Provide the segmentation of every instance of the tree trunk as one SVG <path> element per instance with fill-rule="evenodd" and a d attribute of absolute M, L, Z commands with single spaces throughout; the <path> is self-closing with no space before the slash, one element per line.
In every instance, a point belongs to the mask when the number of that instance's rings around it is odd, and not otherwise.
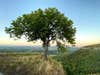
<path fill-rule="evenodd" d="M 43 48 L 45 48 L 44 55 L 44 60 L 48 60 L 48 45 L 44 45 L 46 46 Z"/>

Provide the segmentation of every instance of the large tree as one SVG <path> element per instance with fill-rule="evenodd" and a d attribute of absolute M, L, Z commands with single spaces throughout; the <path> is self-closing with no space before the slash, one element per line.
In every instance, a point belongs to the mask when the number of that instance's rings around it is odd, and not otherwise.
<path fill-rule="evenodd" d="M 47 60 L 47 57 L 48 47 L 50 43 L 50 41 L 53 41 L 51 40 L 58 42 L 56 43 L 61 42 L 66 42 L 72 44 L 76 43 L 75 42 L 75 34 L 76 30 L 74 26 L 73 28 L 73 21 L 69 19 L 62 13 L 55 8 L 49 8 L 44 10 L 40 9 L 39 9 L 35 11 L 28 14 L 24 14 L 21 16 L 20 16 L 15 20 L 13 20 L 10 27 L 6 27 L 5 31 L 10 34 L 10 37 L 16 38 L 20 39 L 24 34 L 25 38 L 29 41 L 33 41 L 40 40 L 43 42 L 43 46 L 45 50 L 44 57 L 45 60 Z"/>

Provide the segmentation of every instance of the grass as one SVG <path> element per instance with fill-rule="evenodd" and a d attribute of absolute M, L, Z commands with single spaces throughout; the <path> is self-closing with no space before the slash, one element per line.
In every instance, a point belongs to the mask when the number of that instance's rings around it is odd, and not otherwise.
<path fill-rule="evenodd" d="M 0 53 L 0 72 L 1 72 L 5 75 L 64 75 L 63 67 L 62 67 L 60 63 L 57 62 L 50 57 L 48 61 L 44 61 L 43 56 L 43 54 L 37 53 L 19 53 L 13 52 L 11 53 Z"/>
<path fill-rule="evenodd" d="M 81 49 L 75 52 L 70 54 L 71 53 L 67 53 L 56 55 L 49 55 L 49 59 L 48 61 L 44 61 L 43 59 L 43 55 L 42 53 L 32 52 L 1 52 L 0 55 L 0 72 L 4 73 L 4 75 L 62 75 L 66 74 L 64 72 L 65 70 L 67 74 L 65 75 L 100 75 L 100 50 L 86 49 Z M 63 68 L 62 66 L 63 64 Z M 64 71 L 63 69 L 64 67 Z"/>

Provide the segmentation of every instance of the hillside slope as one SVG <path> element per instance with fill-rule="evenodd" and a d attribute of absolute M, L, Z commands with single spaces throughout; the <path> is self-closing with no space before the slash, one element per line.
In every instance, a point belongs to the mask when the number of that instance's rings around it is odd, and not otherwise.
<path fill-rule="evenodd" d="M 91 44 L 93 45 L 88 45 L 81 48 L 100 48 L 100 44 Z"/>
<path fill-rule="evenodd" d="M 94 46 L 92 49 L 89 45 L 88 49 L 87 47 L 85 48 L 86 47 L 81 48 L 78 50 L 70 54 L 70 53 L 65 54 L 54 57 L 55 60 L 56 58 L 56 60 L 61 62 L 64 68 L 67 73 L 67 75 L 91 75 L 95 74 L 100 75 L 100 49 L 98 45 L 98 48 L 97 46 L 95 50 Z"/>
<path fill-rule="evenodd" d="M 0 73 L 3 73 L 5 75 L 65 75 L 64 70 L 63 72 L 63 68 L 61 64 L 55 61 L 50 58 L 49 57 L 48 61 L 44 61 L 43 56 L 42 54 L 36 53 L 38 54 L 34 53 L 35 54 L 31 53 L 0 53 Z"/>
<path fill-rule="evenodd" d="M 79 75 L 82 74 L 86 75 L 87 74 L 91 74 L 100 73 L 100 50 L 98 49 L 99 50 L 95 50 L 91 49 L 93 50 L 89 49 L 81 49 L 77 51 L 68 56 L 66 60 L 63 64 L 66 65 L 63 67 L 65 67 L 68 72 L 69 70 L 69 73 L 74 73 L 69 75 L 77 75 L 75 74 Z"/>

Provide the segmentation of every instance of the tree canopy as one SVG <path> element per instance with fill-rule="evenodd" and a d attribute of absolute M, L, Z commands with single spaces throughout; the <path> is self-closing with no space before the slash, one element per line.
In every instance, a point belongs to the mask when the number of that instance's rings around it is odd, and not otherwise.
<path fill-rule="evenodd" d="M 44 10 L 40 9 L 37 10 L 28 14 L 24 14 L 21 16 L 20 16 L 15 20 L 13 20 L 10 27 L 6 27 L 5 31 L 10 34 L 10 37 L 17 38 L 19 39 L 24 35 L 27 40 L 30 41 L 39 40 L 39 38 L 42 42 L 43 40 L 43 46 L 48 48 L 50 41 L 54 40 L 58 42 L 63 41 L 63 42 L 67 42 L 71 44 L 75 44 L 75 34 L 76 30 L 74 26 L 73 28 L 73 21 L 67 17 L 62 13 L 55 8 L 48 8 Z"/>

